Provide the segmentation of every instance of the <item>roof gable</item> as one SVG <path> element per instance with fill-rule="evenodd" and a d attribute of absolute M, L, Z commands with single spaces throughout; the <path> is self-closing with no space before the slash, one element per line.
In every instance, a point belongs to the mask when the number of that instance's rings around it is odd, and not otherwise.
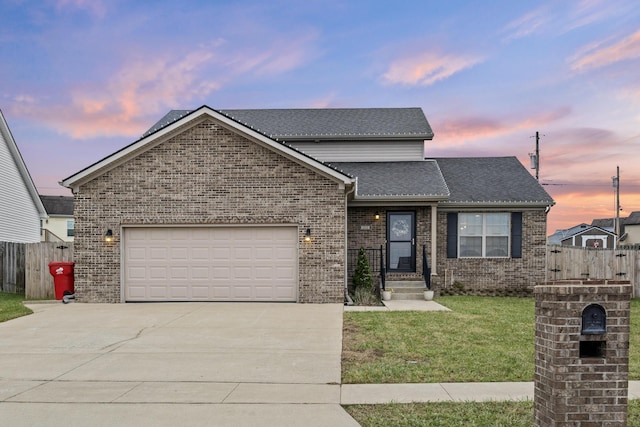
<path fill-rule="evenodd" d="M 311 140 L 352 140 L 356 139 L 371 140 L 379 139 L 388 140 L 404 140 L 408 139 L 429 140 L 433 138 L 433 132 L 421 108 L 345 108 L 341 109 L 251 109 L 219 110 L 224 114 L 277 140 L 298 141 Z M 178 120 L 191 112 L 191 110 L 172 110 L 149 129 L 144 135 L 149 135 Z"/>
<path fill-rule="evenodd" d="M 511 205 L 548 206 L 555 204 L 553 200 L 537 181 L 515 157 L 472 157 L 470 158 L 435 158 L 450 192 L 450 199 L 443 204 L 464 206 L 475 205 Z"/>
<path fill-rule="evenodd" d="M 39 215 L 43 218 L 47 216 L 45 209 L 39 197 L 38 192 L 15 141 L 1 110 L 0 111 L 0 142 L 4 141 L 8 153 L 15 166 L 33 204 Z M 6 170 L 8 166 L 4 165 L 2 167 Z"/>
<path fill-rule="evenodd" d="M 206 120 L 210 119 L 234 132 L 238 133 L 254 142 L 266 147 L 292 160 L 304 165 L 324 175 L 344 184 L 353 184 L 353 178 L 307 155 L 284 143 L 274 140 L 257 130 L 251 128 L 229 117 L 218 111 L 206 106 L 202 106 L 198 109 L 190 112 L 177 120 L 145 136 L 120 150 L 65 179 L 60 183 L 65 186 L 74 189 L 86 182 L 90 181 L 115 167 L 178 134 Z"/>

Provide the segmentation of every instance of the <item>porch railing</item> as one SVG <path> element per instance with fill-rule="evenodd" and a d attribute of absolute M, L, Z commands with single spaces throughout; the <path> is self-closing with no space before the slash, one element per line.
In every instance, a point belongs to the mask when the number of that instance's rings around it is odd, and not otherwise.
<path fill-rule="evenodd" d="M 423 245 L 422 262 L 422 267 L 423 275 L 427 289 L 431 290 L 431 268 L 428 263 L 426 245 Z"/>
<path fill-rule="evenodd" d="M 365 253 L 373 276 L 379 276 L 380 280 L 376 287 L 380 290 L 385 290 L 386 274 L 384 248 L 382 244 L 379 248 L 365 248 Z M 347 264 L 348 268 L 348 275 L 350 279 L 352 278 L 357 264 L 359 249 L 348 249 L 348 256 Z"/>

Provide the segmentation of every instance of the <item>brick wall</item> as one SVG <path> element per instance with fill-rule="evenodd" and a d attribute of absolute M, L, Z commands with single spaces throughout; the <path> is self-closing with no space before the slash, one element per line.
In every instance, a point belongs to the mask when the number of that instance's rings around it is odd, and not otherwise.
<path fill-rule="evenodd" d="M 599 280 L 583 281 L 577 280 L 546 283 L 535 287 L 536 308 L 535 377 L 534 417 L 536 427 L 565 427 L 626 426 L 627 416 L 630 305 L 632 288 L 627 281 L 611 281 Z M 593 335 L 582 334 L 582 313 L 585 308 L 594 303 L 600 305 L 606 311 L 606 333 Z M 596 353 L 590 350 L 598 347 Z"/>
<path fill-rule="evenodd" d="M 433 279 L 434 288 L 441 294 L 507 295 L 522 296 L 531 295 L 535 284 L 545 280 L 546 217 L 544 209 L 522 211 L 522 227 L 523 231 L 522 242 L 522 258 L 447 258 L 447 212 L 438 211 L 438 243 L 437 270 L 438 276 Z"/>
<path fill-rule="evenodd" d="M 300 238 L 298 271 L 299 275 L 298 302 L 343 302 L 344 275 L 345 209 L 344 193 L 335 182 L 221 127 L 212 121 L 206 121 L 173 137 L 81 186 L 75 198 L 76 240 L 76 272 L 75 283 L 78 300 L 84 302 L 121 302 L 120 273 L 120 227 L 124 225 L 157 224 L 297 224 Z M 113 229 L 115 240 L 113 244 L 105 244 L 102 237 L 107 229 Z M 312 230 L 313 242 L 307 245 L 302 242 L 307 226 Z"/>

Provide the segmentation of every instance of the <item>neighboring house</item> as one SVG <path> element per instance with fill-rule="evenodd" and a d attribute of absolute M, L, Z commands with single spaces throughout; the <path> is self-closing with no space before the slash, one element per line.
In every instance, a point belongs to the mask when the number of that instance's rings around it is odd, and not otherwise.
<path fill-rule="evenodd" d="M 610 249 L 614 248 L 616 243 L 616 236 L 613 231 L 597 226 L 583 223 L 565 230 L 557 230 L 553 235 L 549 236 L 548 243 L 552 245 L 573 246 L 589 248 Z M 604 220 L 596 220 L 604 225 Z"/>
<path fill-rule="evenodd" d="M 626 218 L 621 223 L 623 227 L 622 235 L 620 241 L 620 245 L 640 245 L 640 211 L 634 211 Z"/>
<path fill-rule="evenodd" d="M 424 268 L 423 255 L 428 259 L 436 291 L 457 282 L 472 290 L 530 288 L 545 277 L 546 214 L 553 200 L 515 157 L 424 159 L 424 143 L 434 137 L 430 126 L 420 108 L 344 109 L 214 110 L 204 105 L 195 111 L 172 111 L 137 141 L 61 181 L 74 192 L 76 227 L 76 294 L 79 301 L 100 302 L 212 300 L 217 301 L 285 301 L 310 303 L 343 302 L 348 279 L 347 253 L 360 247 L 383 248 L 389 279 L 421 279 Z"/>
<path fill-rule="evenodd" d="M 41 195 L 40 198 L 48 215 L 47 219 L 43 220 L 42 233 L 41 240 L 47 242 L 65 241 L 71 243 L 74 239 L 74 232 L 73 197 L 67 196 L 47 196 Z"/>
<path fill-rule="evenodd" d="M 0 241 L 31 243 L 40 242 L 40 232 L 41 220 L 46 218 L 46 212 L 39 198 L 38 193 L 2 112 L 0 110 L 0 183 L 2 183 L 2 191 L 0 191 Z"/>

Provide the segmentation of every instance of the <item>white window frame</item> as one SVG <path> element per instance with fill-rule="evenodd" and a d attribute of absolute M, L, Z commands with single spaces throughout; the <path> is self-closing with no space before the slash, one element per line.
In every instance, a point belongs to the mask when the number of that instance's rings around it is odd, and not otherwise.
<path fill-rule="evenodd" d="M 75 233 L 75 220 L 67 220 L 66 225 L 67 223 L 67 237 L 74 237 Z M 72 227 L 68 227 L 71 225 L 72 225 Z M 71 235 L 70 233 L 71 230 Z"/>
<path fill-rule="evenodd" d="M 457 241 L 459 258 L 510 258 L 511 254 L 511 217 L 510 213 L 504 212 L 473 212 L 469 213 L 458 213 L 458 234 L 457 232 L 458 243 Z M 506 234 L 497 234 L 489 235 L 487 232 L 487 215 L 504 215 L 507 221 L 506 226 Z M 505 255 L 495 256 L 491 256 L 487 255 L 487 237 L 507 237 L 507 246 Z M 467 237 L 481 238 L 481 256 L 465 255 L 463 253 L 463 248 L 461 244 L 462 239 Z M 481 216 L 482 220 L 482 229 L 480 234 L 465 234 L 465 223 L 464 216 Z"/>

